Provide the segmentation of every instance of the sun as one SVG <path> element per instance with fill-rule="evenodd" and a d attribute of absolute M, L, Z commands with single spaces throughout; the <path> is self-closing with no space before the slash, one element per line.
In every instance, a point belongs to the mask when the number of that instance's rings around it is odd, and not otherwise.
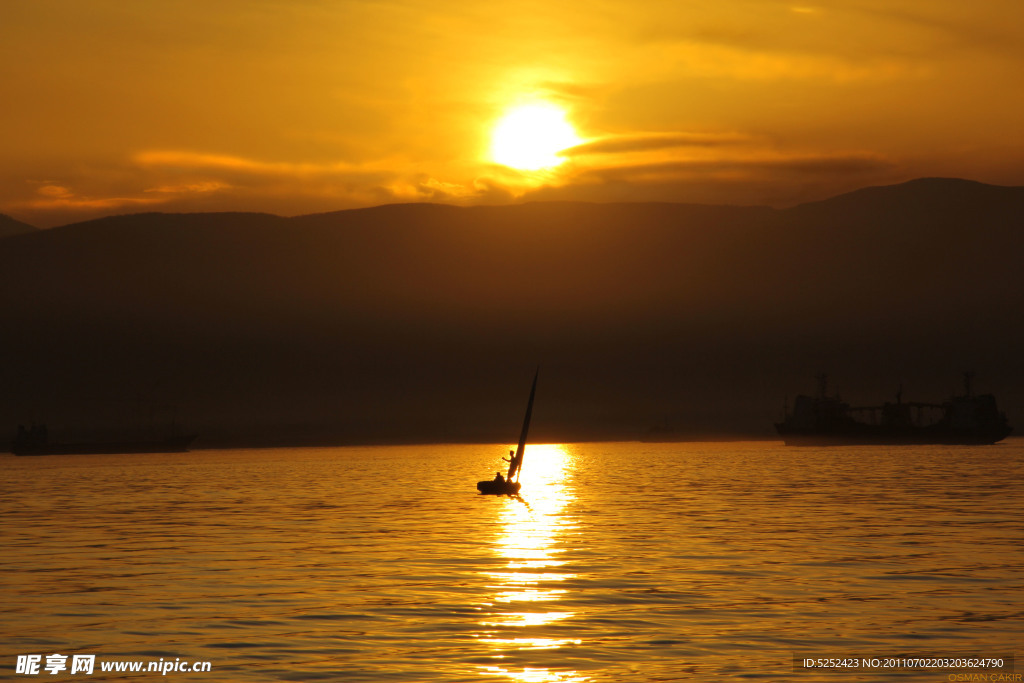
<path fill-rule="evenodd" d="M 565 158 L 557 153 L 582 142 L 561 108 L 549 103 L 531 103 L 517 106 L 509 111 L 497 123 L 492 134 L 491 157 L 496 163 L 524 171 L 535 171 L 554 167 L 564 162 Z"/>

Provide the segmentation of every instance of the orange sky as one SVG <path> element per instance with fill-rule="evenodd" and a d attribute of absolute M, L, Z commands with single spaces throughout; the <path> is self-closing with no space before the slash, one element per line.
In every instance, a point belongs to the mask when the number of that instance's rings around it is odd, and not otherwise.
<path fill-rule="evenodd" d="M 786 205 L 868 185 L 938 175 L 1024 186 L 1024 4 L 1018 0 L 836 0 L 821 3 L 739 0 L 536 2 L 292 0 L 88 0 L 4 0 L 0 5 L 0 211 L 42 227 L 103 215 L 143 211 L 254 210 L 288 215 L 405 201 L 493 203 L 530 199 L 657 200 Z M 562 108 L 584 144 L 563 153 L 566 162 L 552 169 L 528 173 L 500 166 L 489 157 L 491 131 L 511 106 L 544 101 Z"/>

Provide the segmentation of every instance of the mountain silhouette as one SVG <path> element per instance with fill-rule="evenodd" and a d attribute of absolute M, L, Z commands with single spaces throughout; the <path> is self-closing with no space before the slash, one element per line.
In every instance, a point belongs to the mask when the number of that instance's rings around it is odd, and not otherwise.
<path fill-rule="evenodd" d="M 35 231 L 35 227 L 12 218 L 4 214 L 0 214 L 0 239 L 12 235 Z"/>
<path fill-rule="evenodd" d="M 522 398 L 512 390 L 537 363 L 544 365 L 544 386 L 538 389 L 536 428 L 539 439 L 640 438 L 652 425 L 669 426 L 681 436 L 768 435 L 785 396 L 812 389 L 813 374 L 827 370 L 846 397 L 868 403 L 888 399 L 902 382 L 907 399 L 941 400 L 957 389 L 963 370 L 975 370 L 977 389 L 994 392 L 1013 418 L 1024 415 L 1024 370 L 1019 355 L 1024 328 L 1019 316 L 1024 289 L 1013 255 L 1023 248 L 1024 190 L 949 179 L 925 179 L 894 186 L 867 189 L 790 209 L 651 203 L 545 203 L 468 207 L 411 203 L 288 218 L 256 213 L 144 214 L 117 216 L 12 236 L 0 242 L 0 310 L 11 331 L 0 342 L 8 366 L 0 400 L 0 425 L 36 420 L 85 428 L 129 411 L 111 407 L 128 399 L 175 404 L 180 418 L 204 434 L 206 444 L 473 440 L 506 439 Z"/>

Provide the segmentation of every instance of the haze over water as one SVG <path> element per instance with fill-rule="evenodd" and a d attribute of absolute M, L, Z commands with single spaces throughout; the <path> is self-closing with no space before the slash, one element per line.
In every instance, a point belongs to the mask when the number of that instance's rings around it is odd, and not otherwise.
<path fill-rule="evenodd" d="M 946 669 L 895 674 L 793 671 L 793 657 L 1010 656 L 1022 640 L 1024 441 L 1013 440 L 990 447 L 786 448 L 775 442 L 662 444 L 606 443 L 528 446 L 522 477 L 523 500 L 478 495 L 474 483 L 493 476 L 507 445 L 198 451 L 182 455 L 3 457 L 6 474 L 0 486 L 0 520 L 5 540 L 0 572 L 4 598 L 2 675 L 13 678 L 17 654 L 96 654 L 98 659 L 186 659 L 212 662 L 210 674 L 168 674 L 193 680 L 506 681 L 796 680 L 801 681 L 948 680 Z M 47 680 L 78 679 L 79 675 L 44 675 Z M 116 674 L 137 681 L 155 674 Z"/>

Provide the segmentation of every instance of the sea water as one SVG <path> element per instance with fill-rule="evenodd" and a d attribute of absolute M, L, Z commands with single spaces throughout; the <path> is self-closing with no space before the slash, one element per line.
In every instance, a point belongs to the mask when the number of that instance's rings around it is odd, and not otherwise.
<path fill-rule="evenodd" d="M 0 488 L 2 639 L 0 677 L 21 680 L 151 680 L 155 677 L 219 681 L 637 681 L 716 680 L 807 681 L 970 680 L 950 666 L 906 667 L 899 658 L 1000 658 L 1008 672 L 1024 638 L 1024 466 L 1024 440 L 983 447 L 910 447 L 788 448 L 776 442 L 655 444 L 593 443 L 529 446 L 523 463 L 521 499 L 479 495 L 474 485 L 500 468 L 507 445 L 478 445 L 199 451 L 176 455 L 0 457 L 4 473 Z M 155 662 L 169 673 L 100 672 L 118 662 Z M 808 669 L 804 663 L 855 660 L 879 663 L 875 669 Z M 71 672 L 75 655 L 93 655 L 94 673 Z M 203 662 L 208 673 L 181 670 Z M 35 654 L 37 674 L 27 671 Z"/>

